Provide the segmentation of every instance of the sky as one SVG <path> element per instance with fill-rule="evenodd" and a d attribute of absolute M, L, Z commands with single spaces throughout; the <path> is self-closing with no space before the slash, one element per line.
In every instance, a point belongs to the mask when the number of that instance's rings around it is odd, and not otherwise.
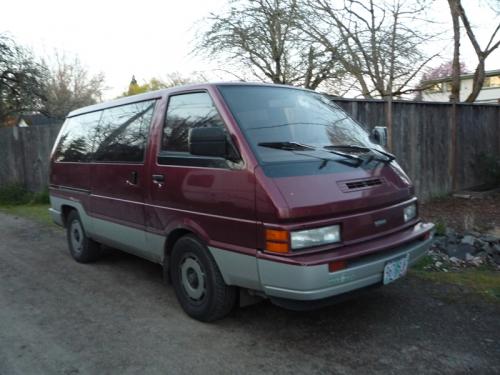
<path fill-rule="evenodd" d="M 32 49 L 37 56 L 49 58 L 56 51 L 70 56 L 76 54 L 91 73 L 104 73 L 107 87 L 105 98 L 113 98 L 126 90 L 133 74 L 141 84 L 152 77 L 166 77 L 167 73 L 178 72 L 185 76 L 194 71 L 202 72 L 212 80 L 229 80 L 235 78 L 221 71 L 228 67 L 191 53 L 196 32 L 203 26 L 203 18 L 223 10 L 228 0 L 143 0 L 139 1 L 83 0 L 0 0 L 1 13 L 14 15 L 2 18 L 0 33 L 7 33 L 19 43 Z M 461 0 L 478 34 L 479 43 L 484 47 L 488 34 L 499 21 L 499 17 L 487 8 L 478 6 L 478 0 Z M 438 22 L 435 30 L 452 27 L 446 0 L 435 0 L 428 13 Z M 469 69 L 473 69 L 477 61 L 473 49 L 464 36 L 462 40 L 462 57 Z M 430 46 L 428 50 L 442 50 L 444 56 L 452 57 L 451 41 L 443 40 Z M 500 69 L 500 51 L 498 50 L 488 58 L 486 66 L 487 70 Z M 431 64 L 438 65 L 440 61 L 436 60 Z"/>

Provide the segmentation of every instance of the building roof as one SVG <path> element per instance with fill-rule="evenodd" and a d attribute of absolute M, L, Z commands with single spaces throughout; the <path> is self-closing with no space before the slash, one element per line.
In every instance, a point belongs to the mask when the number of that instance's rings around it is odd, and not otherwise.
<path fill-rule="evenodd" d="M 447 77 L 436 78 L 438 79 L 425 80 L 421 83 L 431 84 L 429 83 L 437 83 L 448 82 L 452 80 L 452 76 L 445 76 Z M 487 71 L 485 73 L 485 77 L 500 75 L 500 69 L 495 69 L 497 70 L 493 70 Z M 460 80 L 471 78 L 473 78 L 474 74 L 475 73 L 468 73 L 464 74 L 460 74 Z"/>

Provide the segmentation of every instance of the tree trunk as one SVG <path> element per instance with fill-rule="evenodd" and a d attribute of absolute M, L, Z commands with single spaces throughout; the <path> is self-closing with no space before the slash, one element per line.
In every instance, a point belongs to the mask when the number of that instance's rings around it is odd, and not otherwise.
<path fill-rule="evenodd" d="M 482 54 L 479 58 L 479 62 L 477 66 L 474 74 L 472 91 L 465 101 L 470 103 L 474 102 L 477 98 L 482 88 L 485 78 L 485 59 Z"/>
<path fill-rule="evenodd" d="M 456 0 L 448 0 L 449 5 L 452 19 L 454 36 L 454 47 L 452 69 L 452 82 L 451 89 L 450 102 L 455 102 L 455 103 L 460 101 L 460 63 L 459 59 L 460 53 L 460 34 L 459 11 L 458 4 Z"/>

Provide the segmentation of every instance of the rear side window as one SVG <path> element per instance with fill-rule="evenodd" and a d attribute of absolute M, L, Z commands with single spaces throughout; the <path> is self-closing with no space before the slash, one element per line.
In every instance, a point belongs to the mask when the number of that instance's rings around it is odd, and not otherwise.
<path fill-rule="evenodd" d="M 188 153 L 188 140 L 189 130 L 193 128 L 204 127 L 219 127 L 224 128 L 223 122 L 219 114 L 208 93 L 203 92 L 192 93 L 176 95 L 169 98 L 168 108 L 166 113 L 162 144 L 162 150 L 176 152 Z"/>
<path fill-rule="evenodd" d="M 150 100 L 111 108 L 104 110 L 99 125 L 95 133 L 94 160 L 104 162 L 142 162 L 144 159 L 144 153 L 155 104 L 155 100 Z"/>
<path fill-rule="evenodd" d="M 59 162 L 85 162 L 90 161 L 92 153 L 93 141 L 93 136 L 98 126 L 102 112 L 99 111 L 69 118 L 65 122 L 61 132 L 58 145 L 55 152 L 54 159 Z"/>

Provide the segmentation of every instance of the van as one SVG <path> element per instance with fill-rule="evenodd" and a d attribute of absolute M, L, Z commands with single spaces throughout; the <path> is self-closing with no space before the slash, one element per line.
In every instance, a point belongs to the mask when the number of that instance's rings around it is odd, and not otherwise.
<path fill-rule="evenodd" d="M 116 248 L 163 265 L 166 280 L 170 280 L 180 304 L 189 316 L 202 321 L 211 321 L 224 317 L 238 302 L 242 304 L 255 298 L 266 298 L 283 307 L 295 309 L 315 308 L 337 300 L 339 295 L 373 286 L 387 284 L 405 275 L 407 268 L 426 252 L 432 241 L 434 225 L 420 222 L 413 184 L 394 158 L 382 147 L 384 132 L 378 129 L 370 135 L 326 96 L 309 90 L 274 84 L 221 83 L 178 87 L 119 99 L 75 110 L 68 115 L 54 146 L 51 156 L 50 184 L 51 216 L 56 223 L 66 228 L 69 251 L 76 261 L 85 263 L 97 260 L 102 254 L 101 244 Z"/>

